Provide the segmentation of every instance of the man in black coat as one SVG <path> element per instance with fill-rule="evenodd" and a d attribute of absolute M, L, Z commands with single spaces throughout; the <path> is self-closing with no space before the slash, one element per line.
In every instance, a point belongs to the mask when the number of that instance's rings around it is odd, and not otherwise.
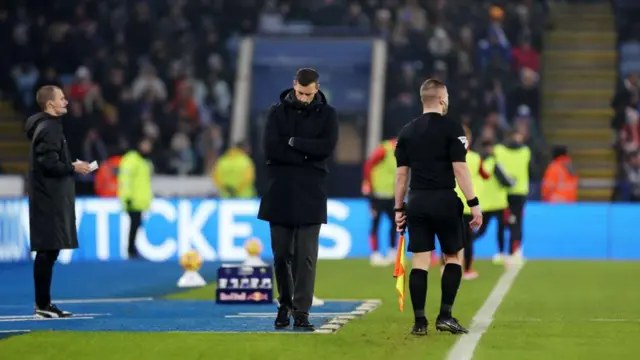
<path fill-rule="evenodd" d="M 91 171 L 89 163 L 80 161 L 72 162 L 64 135 L 61 121 L 63 116 L 67 111 L 67 101 L 61 89 L 54 86 L 44 86 L 37 91 L 36 100 L 42 111 L 28 118 L 25 125 L 26 136 L 31 142 L 28 182 L 31 251 L 37 252 L 34 262 L 35 304 L 35 316 L 42 318 L 55 318 L 71 316 L 71 313 L 61 310 L 51 303 L 50 291 L 53 267 L 61 249 L 78 249 L 75 209 L 75 192 L 74 173 L 87 174 Z"/>
<path fill-rule="evenodd" d="M 270 222 L 271 241 L 274 258 L 274 269 L 279 295 L 279 308 L 274 327 L 283 328 L 290 326 L 290 316 L 294 316 L 294 328 L 306 330 L 315 329 L 308 319 L 314 293 L 315 275 L 321 224 L 327 224 L 327 161 L 335 149 L 338 135 L 338 118 L 336 110 L 328 104 L 325 96 L 319 89 L 317 71 L 310 69 L 299 69 L 296 75 L 293 88 L 284 91 L 280 96 L 280 101 L 269 109 L 264 136 L 264 149 L 267 167 L 267 188 L 261 201 L 258 218 Z"/>

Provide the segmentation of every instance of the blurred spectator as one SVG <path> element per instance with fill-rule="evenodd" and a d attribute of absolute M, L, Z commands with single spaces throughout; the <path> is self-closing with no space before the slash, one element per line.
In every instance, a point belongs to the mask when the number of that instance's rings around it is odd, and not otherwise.
<path fill-rule="evenodd" d="M 12 72 L 12 76 L 16 86 L 19 98 L 23 105 L 23 109 L 29 109 L 34 106 L 35 98 L 33 95 L 37 89 L 34 90 L 36 84 L 39 78 L 39 72 L 32 63 L 23 63 L 16 67 Z"/>
<path fill-rule="evenodd" d="M 640 193 L 636 193 L 636 188 L 640 181 L 640 177 L 638 174 L 637 165 L 640 148 L 640 82 L 636 73 L 629 73 L 621 82 L 612 100 L 611 105 L 614 111 L 614 116 L 610 123 L 616 135 L 615 147 L 618 165 L 617 169 L 616 182 L 613 197 L 614 200 L 628 200 L 637 201 L 640 197 Z M 630 195 L 625 196 L 623 184 L 628 184 L 630 187 Z"/>
<path fill-rule="evenodd" d="M 540 56 L 537 50 L 533 48 L 529 40 L 524 38 L 519 45 L 512 50 L 512 57 L 513 61 L 512 65 L 514 70 L 520 70 L 524 68 L 528 68 L 536 72 L 540 71 Z"/>
<path fill-rule="evenodd" d="M 346 16 L 344 22 L 348 27 L 357 28 L 365 30 L 369 30 L 371 25 L 370 21 L 368 16 L 362 12 L 362 8 L 358 2 L 352 2 L 349 6 L 347 15 Z"/>
<path fill-rule="evenodd" d="M 179 175 L 187 175 L 191 174 L 195 167 L 195 155 L 191 147 L 191 144 L 188 136 L 182 132 L 178 132 L 173 137 L 171 144 L 170 167 L 171 173 Z"/>
<path fill-rule="evenodd" d="M 640 202 L 640 152 L 636 151 L 627 155 L 626 158 L 628 159 L 623 166 L 625 172 L 626 180 L 630 187 L 629 201 L 634 202 Z"/>
<path fill-rule="evenodd" d="M 626 122 L 622 128 L 619 135 L 621 149 L 626 153 L 624 154 L 629 154 L 640 150 L 640 118 L 639 114 L 637 110 L 631 107 L 626 107 Z"/>
<path fill-rule="evenodd" d="M 546 169 L 543 178 L 541 190 L 541 195 L 542 201 L 554 203 L 559 202 L 576 202 L 578 193 L 579 182 L 579 178 L 573 166 L 572 160 L 568 153 L 568 148 L 562 145 L 553 147 L 552 154 L 553 159 Z"/>
<path fill-rule="evenodd" d="M 507 119 L 513 119 L 517 114 L 517 109 L 522 105 L 526 105 L 529 109 L 532 117 L 535 119 L 539 119 L 540 103 L 540 91 L 537 85 L 538 83 L 539 76 L 536 72 L 529 68 L 524 68 L 520 70 L 520 82 L 508 95 L 507 104 L 508 102 Z"/>
<path fill-rule="evenodd" d="M 157 75 L 155 68 L 151 64 L 147 63 L 142 66 L 139 74 L 133 81 L 131 88 L 134 99 L 138 100 L 150 92 L 152 93 L 154 98 L 160 101 L 163 101 L 167 99 L 167 90 L 164 83 Z"/>

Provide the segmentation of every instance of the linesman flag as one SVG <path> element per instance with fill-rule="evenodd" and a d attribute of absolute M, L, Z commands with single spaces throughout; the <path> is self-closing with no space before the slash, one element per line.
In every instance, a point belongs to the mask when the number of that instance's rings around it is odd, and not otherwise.
<path fill-rule="evenodd" d="M 404 302 L 406 286 L 406 277 L 405 256 L 406 252 L 405 239 L 404 232 L 401 232 L 398 245 L 396 258 L 393 276 L 396 278 L 396 290 L 399 295 L 399 303 L 400 311 L 403 312 L 404 308 Z"/>

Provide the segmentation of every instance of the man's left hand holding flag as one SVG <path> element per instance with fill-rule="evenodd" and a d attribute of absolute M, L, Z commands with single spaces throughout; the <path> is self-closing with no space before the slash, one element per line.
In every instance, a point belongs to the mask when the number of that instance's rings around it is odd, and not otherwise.
<path fill-rule="evenodd" d="M 406 286 L 406 263 L 405 259 L 406 253 L 405 233 L 406 223 L 406 214 L 405 205 L 400 209 L 396 209 L 395 222 L 396 222 L 397 230 L 400 234 L 393 276 L 396 278 L 396 290 L 399 295 L 399 305 L 401 313 L 404 309 L 404 302 Z"/>

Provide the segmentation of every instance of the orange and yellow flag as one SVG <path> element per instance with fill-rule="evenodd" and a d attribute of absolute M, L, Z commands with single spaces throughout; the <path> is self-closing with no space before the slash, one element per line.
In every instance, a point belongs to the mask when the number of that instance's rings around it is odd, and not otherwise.
<path fill-rule="evenodd" d="M 405 243 L 405 239 L 404 234 L 401 234 L 399 240 L 393 276 L 396 278 L 396 290 L 399 295 L 399 303 L 400 311 L 403 312 L 404 308 L 404 301 L 406 286 L 405 273 L 406 275 L 405 258 L 406 248 Z"/>

